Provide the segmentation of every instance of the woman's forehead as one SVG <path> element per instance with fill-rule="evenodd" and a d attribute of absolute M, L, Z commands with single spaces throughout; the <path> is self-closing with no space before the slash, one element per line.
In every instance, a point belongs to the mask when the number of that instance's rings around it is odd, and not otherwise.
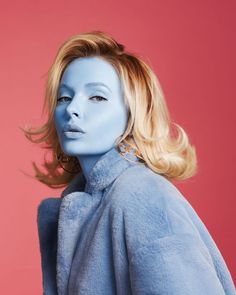
<path fill-rule="evenodd" d="M 66 68 L 62 76 L 60 84 L 60 88 L 64 87 L 71 88 L 75 88 L 80 86 L 85 88 L 102 87 L 108 91 L 112 92 L 112 90 L 117 90 L 120 86 L 120 80 L 119 76 L 113 66 L 107 61 L 101 58 L 97 57 L 85 57 L 81 58 L 78 58 L 72 61 Z"/>

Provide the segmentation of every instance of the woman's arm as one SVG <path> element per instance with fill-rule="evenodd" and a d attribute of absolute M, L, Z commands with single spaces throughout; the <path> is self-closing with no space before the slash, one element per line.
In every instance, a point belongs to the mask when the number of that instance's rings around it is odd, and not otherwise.
<path fill-rule="evenodd" d="M 142 178 L 138 182 L 138 186 L 128 187 L 122 200 L 125 235 L 129 263 L 130 279 L 133 294 L 174 295 L 236 295 L 235 288 L 230 274 L 222 256 L 206 227 L 198 225 L 203 223 L 191 206 L 176 188 L 171 184 L 162 178 L 155 176 L 154 182 L 150 177 L 145 178 L 142 174 Z"/>
<path fill-rule="evenodd" d="M 130 279 L 133 294 L 178 295 L 226 295 L 236 295 L 235 289 L 231 281 L 227 286 L 227 290 L 224 289 L 218 276 L 210 256 L 204 245 L 198 237 L 190 234 L 178 234 L 164 237 L 156 240 L 136 250 L 129 261 L 130 267 Z"/>

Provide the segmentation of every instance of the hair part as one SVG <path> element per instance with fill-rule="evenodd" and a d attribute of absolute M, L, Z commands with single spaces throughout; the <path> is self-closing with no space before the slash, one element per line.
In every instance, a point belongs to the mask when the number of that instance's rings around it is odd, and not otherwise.
<path fill-rule="evenodd" d="M 57 154 L 62 152 L 56 130 L 53 117 L 56 104 L 58 90 L 61 78 L 66 68 L 70 62 L 77 58 L 97 56 L 109 62 L 116 70 L 120 78 L 123 88 L 124 102 L 129 109 L 130 114 L 126 130 L 123 135 L 117 138 L 117 145 L 124 140 L 137 148 L 147 166 L 155 172 L 160 174 L 171 180 L 184 180 L 196 174 L 197 170 L 197 163 L 196 150 L 194 146 L 190 144 L 187 134 L 181 126 L 171 121 L 164 95 L 157 77 L 149 66 L 135 54 L 125 50 L 125 46 L 115 41 L 113 37 L 106 33 L 101 31 L 91 31 L 72 36 L 65 41 L 60 47 L 52 64 L 47 73 L 46 87 L 43 110 L 47 117 L 47 121 L 40 128 L 21 128 L 28 139 L 34 143 L 42 143 L 44 148 L 48 149 L 51 155 L 50 161 L 45 158 L 43 165 L 45 171 L 41 170 L 33 161 L 33 166 L 35 173 L 35 178 L 52 188 L 64 187 L 71 181 L 74 176 L 62 169 L 57 159 Z M 75 161 L 76 157 L 71 157 L 73 161 L 66 163 L 65 166 L 69 171 Z"/>

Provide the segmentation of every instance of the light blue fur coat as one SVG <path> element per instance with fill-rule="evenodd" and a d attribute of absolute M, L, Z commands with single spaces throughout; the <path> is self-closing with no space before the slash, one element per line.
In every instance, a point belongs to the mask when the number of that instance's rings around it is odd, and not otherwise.
<path fill-rule="evenodd" d="M 100 158 L 92 169 L 86 183 L 83 173 L 78 174 L 63 192 L 61 198 L 49 198 L 42 200 L 38 207 L 37 223 L 39 236 L 43 282 L 44 295 L 124 295 L 135 294 L 162 295 L 236 295 L 235 287 L 226 264 L 221 254 L 206 227 L 190 204 L 173 184 L 164 177 L 154 172 L 144 164 L 140 163 L 134 155 L 125 155 L 135 162 L 133 163 L 122 157 L 115 147 Z"/>

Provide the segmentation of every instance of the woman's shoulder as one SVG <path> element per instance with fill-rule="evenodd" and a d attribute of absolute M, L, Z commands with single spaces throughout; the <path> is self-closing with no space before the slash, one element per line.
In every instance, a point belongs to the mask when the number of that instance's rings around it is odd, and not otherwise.
<path fill-rule="evenodd" d="M 154 172 L 146 166 L 142 165 L 134 165 L 125 171 L 117 180 L 112 189 L 109 199 L 111 208 L 114 212 L 118 211 L 125 215 L 125 218 L 134 220 L 137 216 L 139 220 L 148 224 L 163 226 L 163 233 L 173 234 L 178 232 L 181 230 L 190 232 L 197 229 L 196 228 L 193 221 L 200 220 L 196 212 L 185 197 L 173 183 L 164 177 L 164 176 Z"/>
<path fill-rule="evenodd" d="M 57 220 L 60 206 L 61 204 L 61 200 L 63 199 L 56 197 L 49 197 L 41 200 L 40 201 L 37 206 L 37 219 L 44 223 L 49 222 L 47 221 Z"/>
<path fill-rule="evenodd" d="M 115 182 L 112 188 L 112 197 L 116 202 L 123 203 L 127 206 L 127 202 L 130 202 L 134 205 L 135 202 L 144 202 L 160 206 L 164 206 L 164 203 L 170 201 L 167 199 L 170 199 L 181 202 L 181 198 L 183 198 L 183 196 L 176 186 L 164 176 L 151 170 L 150 168 L 143 164 L 137 164 L 131 166 L 123 172 L 120 176 Z"/>

